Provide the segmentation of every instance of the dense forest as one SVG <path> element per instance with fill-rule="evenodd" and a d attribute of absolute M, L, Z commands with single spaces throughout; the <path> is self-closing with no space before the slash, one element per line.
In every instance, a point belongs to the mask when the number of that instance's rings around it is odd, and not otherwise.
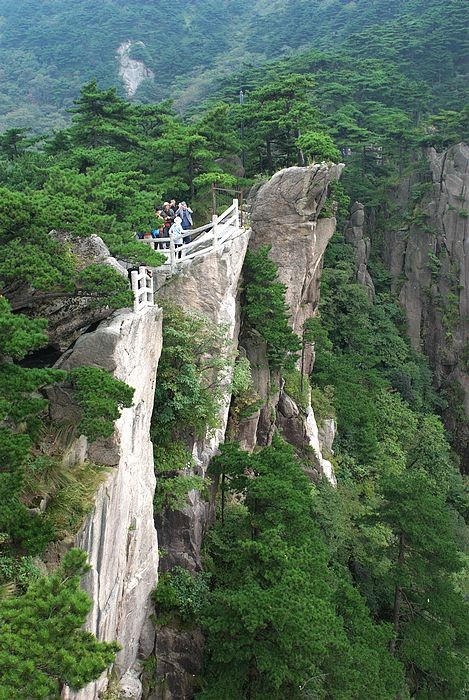
<path fill-rule="evenodd" d="M 239 0 L 183 2 L 122 2 L 114 0 L 98 4 L 85 0 L 70 4 L 56 0 L 47 0 L 39 4 L 31 0 L 22 3 L 20 13 L 15 2 L 0 0 L 0 59 L 2 67 L 0 94 L 0 126 L 31 127 L 37 132 L 64 126 L 68 118 L 66 110 L 71 108 L 83 83 L 95 77 L 104 88 L 113 85 L 123 87 L 118 76 L 117 49 L 125 41 L 142 42 L 133 46 L 134 56 L 153 71 L 154 79 L 142 82 L 134 98 L 150 103 L 169 98 L 176 100 L 178 110 L 196 105 L 214 90 L 224 76 L 230 76 L 242 66 L 247 70 L 279 56 L 293 57 L 300 51 L 312 48 L 355 57 L 361 61 L 368 58 L 383 59 L 386 63 L 396 65 L 407 77 L 431 84 L 436 103 L 447 108 L 459 106 L 467 86 L 464 78 L 469 58 L 467 30 L 469 8 L 463 0 L 430 0 L 425 4 L 418 0 L 380 1 L 314 0 L 293 0 L 289 3 Z M 239 85 L 230 95 L 230 101 L 236 101 Z"/>
<path fill-rule="evenodd" d="M 216 500 L 217 518 L 205 541 L 204 571 L 193 575 L 180 567 L 164 573 L 154 594 L 157 619 L 187 629 L 201 628 L 206 640 L 204 669 L 196 680 L 196 697 L 229 700 L 276 698 L 464 700 L 468 692 L 467 530 L 468 500 L 459 460 L 467 445 L 444 429 L 445 397 L 436 391 L 427 357 L 410 346 L 403 311 L 382 260 L 383 232 L 416 217 L 425 182 L 425 152 L 430 146 L 440 151 L 469 137 L 469 6 L 465 0 L 328 1 L 155 3 L 112 0 L 104 3 L 24 2 L 1 1 L 0 159 L 0 700 L 58 698 L 64 685 L 80 689 L 109 666 L 119 648 L 80 630 L 91 603 L 78 584 L 87 568 L 84 553 L 72 549 L 52 574 L 39 563 L 48 546 L 76 533 L 107 470 L 95 463 L 71 470 L 64 467 L 48 409 L 48 387 L 65 385 L 81 411 L 77 431 L 92 440 L 112 434 L 113 422 L 132 401 L 132 390 L 102 370 L 85 366 L 68 373 L 35 362 L 35 352 L 48 345 L 47 323 L 34 308 L 47 298 L 91 299 L 94 305 L 118 310 L 132 303 L 126 278 L 99 263 L 84 267 L 59 237 L 64 231 L 83 239 L 97 233 L 118 259 L 158 267 L 163 256 L 135 242 L 134 232 L 153 228 L 155 207 L 168 197 L 188 198 L 201 224 L 209 214 L 211 183 L 248 190 L 285 166 L 346 162 L 341 182 L 331 184 L 321 216 L 338 215 L 337 231 L 326 252 L 318 314 L 305 331 L 317 354 L 310 384 L 315 415 L 336 417 L 338 429 L 333 460 L 339 486 L 310 482 L 303 473 L 311 459 L 276 436 L 271 445 L 249 454 L 228 441 L 210 466 L 209 478 L 220 486 Z M 152 433 L 158 472 L 155 513 L 182 506 L 191 488 L 207 494 L 209 481 L 179 471 L 189 459 L 189 438 L 215 428 L 222 395 L 213 390 L 213 378 L 226 370 L 220 330 L 168 303 L 164 310 L 164 346 L 158 370 Z M 241 308 L 242 326 L 264 338 L 270 371 L 282 379 L 300 406 L 306 395 L 295 370 L 302 344 L 289 327 L 284 288 L 265 248 L 245 256 Z M 351 200 L 362 201 L 374 218 L 370 266 L 377 295 L 372 300 L 355 278 L 353 251 L 343 235 Z M 144 42 L 137 55 L 157 76 L 142 84 L 131 102 L 118 87 L 116 48 L 127 39 Z M 232 412 L 247 415 L 256 407 L 248 363 L 239 357 L 234 365 Z M 411 175 L 417 177 L 411 211 L 397 207 L 396 183 Z M 16 293 L 27 284 L 34 302 Z"/>

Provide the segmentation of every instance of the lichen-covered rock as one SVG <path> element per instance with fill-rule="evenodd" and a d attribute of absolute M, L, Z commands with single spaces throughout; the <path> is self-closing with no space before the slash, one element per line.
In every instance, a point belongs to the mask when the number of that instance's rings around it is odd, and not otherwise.
<path fill-rule="evenodd" d="M 393 285 L 405 310 L 410 338 L 415 349 L 423 349 L 431 361 L 437 387 L 447 394 L 448 407 L 444 412 L 445 421 L 454 438 L 455 447 L 462 456 L 464 468 L 469 474 L 469 420 L 463 420 L 469 416 L 469 278 L 469 144 L 461 143 L 440 154 L 433 149 L 428 150 L 429 181 L 420 201 L 412 204 L 412 220 L 405 229 L 386 231 L 385 258 L 393 278 Z M 412 186 L 422 183 L 415 177 L 402 179 L 396 198 L 402 208 L 409 205 Z"/>
<path fill-rule="evenodd" d="M 375 290 L 373 281 L 368 271 L 367 267 L 371 246 L 371 241 L 365 234 L 365 206 L 359 202 L 355 202 L 351 207 L 350 218 L 345 228 L 345 240 L 354 247 L 357 281 L 365 287 L 370 299 L 374 301 L 375 295 Z"/>
<path fill-rule="evenodd" d="M 148 694 L 148 700 L 191 700 L 194 696 L 194 685 L 197 675 L 202 667 L 204 640 L 201 632 L 197 629 L 179 629 L 168 625 L 160 626 L 158 633 L 159 639 L 159 650 L 157 656 L 157 664 L 156 668 L 157 676 L 156 688 Z"/>
<path fill-rule="evenodd" d="M 108 445 L 112 458 L 106 460 L 106 443 L 100 446 L 103 463 L 115 463 L 96 496 L 94 507 L 75 539 L 75 544 L 87 552 L 92 569 L 83 582 L 94 603 L 86 627 L 101 640 L 116 640 L 123 646 L 117 657 L 116 666 L 120 676 L 128 673 L 137 658 L 141 633 L 151 609 L 150 594 L 157 584 L 158 542 L 153 520 L 153 498 L 155 483 L 152 446 L 149 435 L 154 393 L 156 370 L 161 350 L 162 335 L 161 330 L 162 312 L 155 306 L 136 314 L 129 310 L 120 311 L 104 322 L 93 333 L 85 334 L 77 341 L 74 351 L 68 354 L 59 365 L 63 370 L 86 364 L 110 369 L 116 377 L 136 389 L 132 407 L 123 409 L 121 416 L 116 422 L 115 434 Z M 72 451 L 77 459 L 97 461 L 94 445 L 84 446 L 84 439 L 80 437 Z M 80 700 L 94 700 L 107 681 L 103 679 L 72 696 Z"/>

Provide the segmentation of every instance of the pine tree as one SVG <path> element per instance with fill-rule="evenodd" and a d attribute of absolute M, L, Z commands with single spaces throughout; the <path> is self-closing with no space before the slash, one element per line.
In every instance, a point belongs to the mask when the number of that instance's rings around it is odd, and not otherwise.
<path fill-rule="evenodd" d="M 59 699 L 62 686 L 67 685 L 76 690 L 98 677 L 112 662 L 119 647 L 116 643 L 98 642 L 93 635 L 80 629 L 91 607 L 91 601 L 87 593 L 79 588 L 80 577 L 88 570 L 85 553 L 73 548 L 65 556 L 59 568 L 52 574 L 40 578 L 31 584 L 24 595 L 8 597 L 0 601 L 0 699 L 29 698 L 36 700 Z"/>

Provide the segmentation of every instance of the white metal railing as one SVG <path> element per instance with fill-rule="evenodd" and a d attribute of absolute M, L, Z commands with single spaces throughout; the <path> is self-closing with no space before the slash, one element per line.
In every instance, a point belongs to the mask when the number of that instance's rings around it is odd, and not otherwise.
<path fill-rule="evenodd" d="M 131 286 L 134 293 L 134 312 L 138 312 L 149 306 L 154 306 L 154 300 L 153 277 L 152 272 L 148 267 L 140 266 L 137 273 L 136 269 L 131 271 Z"/>
<path fill-rule="evenodd" d="M 172 237 L 152 239 L 141 239 L 141 242 L 151 246 L 155 250 L 164 254 L 167 259 L 165 265 L 169 265 L 172 271 L 176 271 L 178 263 L 184 260 L 191 259 L 205 255 L 223 244 L 239 231 L 239 211 L 238 200 L 234 199 L 232 205 L 219 216 L 214 215 L 211 222 L 195 229 L 188 231 L 186 235 L 191 238 L 191 242 L 176 246 Z"/>

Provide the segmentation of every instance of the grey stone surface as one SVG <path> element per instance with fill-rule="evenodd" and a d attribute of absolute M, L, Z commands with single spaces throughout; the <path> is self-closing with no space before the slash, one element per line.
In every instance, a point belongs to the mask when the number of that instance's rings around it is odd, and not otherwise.
<path fill-rule="evenodd" d="M 336 218 L 318 218 L 327 196 L 329 182 L 339 178 L 343 166 L 314 165 L 306 167 L 291 167 L 278 172 L 258 190 L 251 206 L 251 218 L 252 232 L 250 247 L 254 250 L 265 244 L 272 246 L 269 256 L 278 266 L 279 280 L 287 285 L 286 301 L 291 313 L 291 322 L 293 329 L 298 335 L 302 335 L 304 322 L 314 315 L 319 301 L 319 290 L 323 258 L 326 247 L 335 230 Z M 313 359 L 311 346 L 305 348 L 304 370 L 307 374 L 311 368 Z"/>
<path fill-rule="evenodd" d="M 327 197 L 329 183 L 339 178 L 343 166 L 321 165 L 288 168 L 277 173 L 266 183 L 256 190 L 251 203 L 252 234 L 249 247 L 254 250 L 266 244 L 271 246 L 269 257 L 277 264 L 279 278 L 287 287 L 285 299 L 291 315 L 290 321 L 294 331 L 302 338 L 304 323 L 315 315 L 319 300 L 319 291 L 324 251 L 335 230 L 336 218 L 318 218 Z M 286 439 L 299 447 L 311 446 L 318 458 L 318 472 L 323 473 L 334 481 L 331 464 L 322 457 L 319 445 L 318 430 L 312 410 L 304 414 L 293 409 L 294 401 L 280 390 L 279 377 L 269 371 L 265 345 L 252 335 L 245 334 L 240 341 L 251 364 L 255 389 L 264 403 L 260 411 L 241 423 L 238 429 L 238 436 L 244 448 L 253 449 L 255 445 L 269 444 L 276 425 L 281 428 Z M 303 372 L 308 375 L 315 360 L 312 344 L 306 344 L 303 359 Z"/>
<path fill-rule="evenodd" d="M 145 65 L 143 61 L 137 60 L 130 57 L 131 48 L 136 45 L 145 46 L 142 41 L 134 42 L 129 40 L 122 43 L 117 50 L 117 56 L 119 67 L 119 76 L 123 82 L 124 88 L 128 97 L 132 97 L 134 95 L 142 81 L 147 80 L 152 80 L 155 74 Z"/>
<path fill-rule="evenodd" d="M 367 266 L 371 248 L 371 241 L 365 234 L 365 206 L 359 202 L 355 202 L 351 207 L 350 218 L 345 228 L 345 235 L 346 241 L 354 247 L 357 281 L 365 287 L 370 299 L 374 301 L 375 295 L 375 288 L 371 277 L 368 271 Z"/>
<path fill-rule="evenodd" d="M 155 484 L 152 447 L 149 436 L 156 370 L 161 350 L 162 335 L 161 331 L 162 313 L 156 306 L 136 314 L 128 310 L 115 313 L 113 317 L 100 325 L 97 330 L 81 337 L 76 345 L 76 351 L 69 354 L 61 366 L 67 369 L 84 364 L 114 368 L 114 376 L 135 388 L 133 407 L 124 409 L 116 424 L 115 435 L 108 445 L 113 458 L 106 460 L 106 446 L 102 443 L 100 448 L 104 463 L 117 461 L 97 493 L 94 508 L 75 539 L 75 545 L 87 551 L 92 569 L 82 583 L 93 599 L 93 607 L 85 626 L 101 640 L 117 640 L 123 648 L 117 656 L 116 667 L 121 676 L 126 675 L 127 687 L 136 686 L 135 674 L 130 671 L 137 658 L 140 636 L 151 611 L 150 594 L 157 582 L 158 552 L 157 534 L 153 522 L 153 496 Z M 71 696 L 77 700 L 97 700 L 98 692 L 108 683 L 104 678 Z M 85 451 L 82 437 L 71 450 L 77 459 L 94 459 L 93 444 Z M 107 354 L 100 355 L 104 346 Z M 139 694 L 125 696 L 138 698 Z"/>
<path fill-rule="evenodd" d="M 428 191 L 418 205 L 424 224 L 417 220 L 404 230 L 387 232 L 385 241 L 386 261 L 391 272 L 395 291 L 399 292 L 406 314 L 409 334 L 414 348 L 425 350 L 435 374 L 436 385 L 441 388 L 454 384 L 461 388 L 466 413 L 469 417 L 469 377 L 463 359 L 469 341 L 469 144 L 461 143 L 441 153 L 429 148 L 427 155 L 431 177 Z M 418 181 L 403 177 L 395 200 L 404 208 L 409 203 L 411 187 Z M 469 426 L 461 447 L 465 470 L 469 472 Z M 454 430 L 454 418 L 449 410 L 444 413 L 448 429 Z"/>
<path fill-rule="evenodd" d="M 189 700 L 194 697 L 194 685 L 195 679 L 202 666 L 204 641 L 201 632 L 196 629 L 192 630 L 176 629 L 170 626 L 163 626 L 158 629 L 159 647 L 157 659 L 158 688 L 148 696 L 148 700 Z"/>
<path fill-rule="evenodd" d="M 141 700 L 143 692 L 142 684 L 140 680 L 138 672 L 134 669 L 129 669 L 120 680 L 121 696 L 120 700 Z"/>

